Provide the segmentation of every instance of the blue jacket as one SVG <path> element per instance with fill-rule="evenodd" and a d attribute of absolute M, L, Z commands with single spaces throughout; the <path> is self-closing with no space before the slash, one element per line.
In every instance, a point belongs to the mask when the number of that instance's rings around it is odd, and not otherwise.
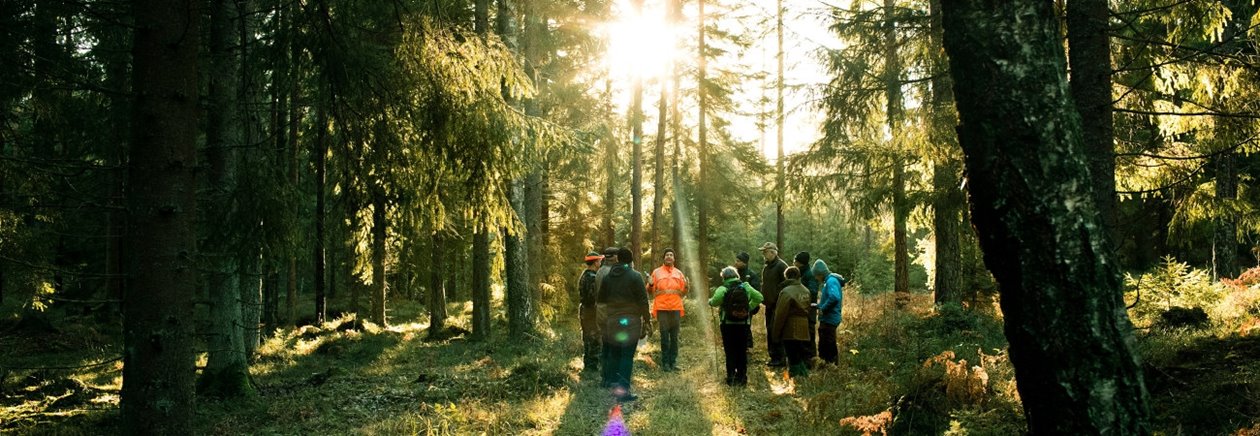
<path fill-rule="evenodd" d="M 845 280 L 841 275 L 830 272 L 824 261 L 820 259 L 815 261 L 812 271 L 815 275 L 826 275 L 825 283 L 820 287 L 818 307 L 819 314 L 818 323 L 838 326 L 842 322 L 843 288 Z"/>

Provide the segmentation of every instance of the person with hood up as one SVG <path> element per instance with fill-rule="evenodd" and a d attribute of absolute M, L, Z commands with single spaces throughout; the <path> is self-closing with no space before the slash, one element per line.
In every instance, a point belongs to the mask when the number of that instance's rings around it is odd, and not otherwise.
<path fill-rule="evenodd" d="M 603 315 L 603 349 L 601 363 L 604 386 L 611 388 L 614 396 L 618 402 L 635 401 L 638 397 L 631 393 L 633 362 L 639 340 L 645 337 L 650 323 L 646 287 L 642 275 L 632 268 L 633 257 L 629 249 L 624 247 L 617 250 L 617 264 L 612 266 L 599 284 L 596 299 L 599 312 Z"/>
<path fill-rule="evenodd" d="M 741 281 L 736 268 L 728 266 L 719 273 L 724 283 L 716 289 L 708 302 L 711 307 L 720 307 L 720 329 L 725 360 L 727 386 L 745 386 L 748 380 L 747 369 L 748 351 L 745 343 L 751 335 L 751 311 L 762 302 L 763 296 L 751 284 Z"/>
<path fill-rule="evenodd" d="M 784 272 L 784 287 L 780 293 L 774 316 L 774 325 L 769 333 L 775 341 L 782 343 L 786 352 L 790 376 L 795 377 L 807 376 L 809 372 L 807 362 L 809 358 L 810 336 L 809 314 L 812 304 L 808 288 L 801 284 L 801 272 L 796 266 L 790 266 Z"/>
<path fill-rule="evenodd" d="M 840 274 L 832 273 L 824 261 L 819 259 L 814 262 L 812 270 L 814 276 L 820 284 L 820 294 L 818 306 L 819 319 L 818 324 L 818 355 L 820 359 L 828 363 L 835 364 L 838 360 L 838 354 L 836 332 L 842 321 L 843 287 L 845 280 Z"/>

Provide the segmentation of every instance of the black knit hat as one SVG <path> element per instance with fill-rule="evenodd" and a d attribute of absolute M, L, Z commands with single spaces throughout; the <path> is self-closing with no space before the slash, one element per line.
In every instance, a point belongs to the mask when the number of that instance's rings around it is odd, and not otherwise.
<path fill-rule="evenodd" d="M 748 263 L 750 258 L 750 257 L 749 253 L 745 252 L 739 252 L 736 256 L 737 260 L 742 261 L 740 262 Z"/>
<path fill-rule="evenodd" d="M 808 252 L 802 251 L 795 254 L 794 261 L 802 265 L 809 266 L 810 256 Z"/>

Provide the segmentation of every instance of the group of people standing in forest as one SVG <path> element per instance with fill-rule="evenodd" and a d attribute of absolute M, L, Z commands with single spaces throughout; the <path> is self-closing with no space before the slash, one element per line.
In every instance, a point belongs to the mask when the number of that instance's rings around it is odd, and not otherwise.
<path fill-rule="evenodd" d="M 817 364 L 838 362 L 836 333 L 842 319 L 844 277 L 831 271 L 822 259 L 811 260 L 809 252 L 797 252 L 790 267 L 780 256 L 777 245 L 768 241 L 760 247 L 764 262 L 759 276 L 750 269 L 748 252 L 737 253 L 733 266 L 724 267 L 720 272 L 721 284 L 712 293 L 707 305 L 717 308 L 726 366 L 726 385 L 743 386 L 747 384 L 748 350 L 753 347 L 751 328 L 755 314 L 763 312 L 767 333 L 768 367 L 787 368 L 791 377 L 804 377 Z M 669 247 L 662 252 L 662 265 L 646 276 L 633 268 L 633 253 L 628 248 L 608 247 L 603 253 L 591 252 L 584 257 L 586 267 L 578 281 L 583 347 L 584 370 L 600 370 L 602 386 L 611 389 L 618 401 L 624 402 L 638 399 L 630 390 L 635 351 L 640 340 L 648 337 L 654 317 L 660 330 L 660 366 L 663 372 L 677 372 L 680 326 L 685 311 L 683 301 L 688 293 L 688 280 L 676 265 L 677 253 Z"/>

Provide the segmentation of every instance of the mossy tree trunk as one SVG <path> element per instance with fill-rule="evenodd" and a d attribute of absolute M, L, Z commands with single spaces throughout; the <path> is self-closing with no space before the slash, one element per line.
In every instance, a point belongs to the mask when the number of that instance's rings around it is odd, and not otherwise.
<path fill-rule="evenodd" d="M 206 137 L 208 168 L 207 194 L 201 200 L 206 218 L 207 235 L 202 256 L 208 260 L 206 279 L 210 300 L 209 311 L 210 330 L 207 336 L 208 358 L 206 367 L 198 381 L 198 392 L 204 395 L 233 398 L 252 395 L 243 329 L 242 296 L 239 258 L 235 252 L 239 238 L 233 224 L 236 212 L 237 152 L 245 143 L 245 125 L 241 94 L 242 45 L 237 31 L 243 18 L 239 3 L 234 0 L 216 0 L 211 4 L 209 53 L 211 73 L 208 78 L 208 98 L 209 104 Z"/>
<path fill-rule="evenodd" d="M 999 282 L 1007 339 L 1031 434 L 1148 434 L 1148 398 L 1120 290 L 1120 276 L 1113 253 L 1108 250 L 1089 168 L 1090 160 L 1082 141 L 1080 119 L 1070 98 L 1054 3 L 1037 0 L 942 0 L 944 42 L 949 56 L 960 120 L 959 134 L 969 178 L 973 222 L 978 231 L 986 264 Z"/>

